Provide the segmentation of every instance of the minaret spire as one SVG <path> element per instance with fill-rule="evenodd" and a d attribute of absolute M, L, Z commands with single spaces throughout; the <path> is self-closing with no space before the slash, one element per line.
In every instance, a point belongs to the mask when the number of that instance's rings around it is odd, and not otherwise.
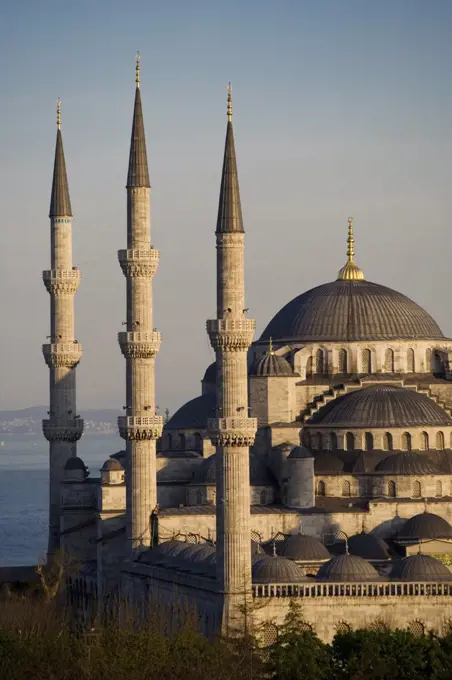
<path fill-rule="evenodd" d="M 119 262 L 126 278 L 127 292 L 127 330 L 118 334 L 119 345 L 126 360 L 126 415 L 118 418 L 119 433 L 126 442 L 127 457 L 126 466 L 126 511 L 127 551 L 128 557 L 132 557 L 151 544 L 151 514 L 157 504 L 156 465 L 156 440 L 162 434 L 163 418 L 156 413 L 155 385 L 155 357 L 161 344 L 161 334 L 154 329 L 153 316 L 152 281 L 158 267 L 159 253 L 151 244 L 150 219 L 150 187 L 140 89 L 140 72 L 139 55 L 136 57 L 136 86 L 127 183 L 127 249 L 118 251 Z"/>
<path fill-rule="evenodd" d="M 43 434 L 49 442 L 50 456 L 50 485 L 49 538 L 48 555 L 53 555 L 60 547 L 61 484 L 66 464 L 70 458 L 76 456 L 76 443 L 83 433 L 83 421 L 77 416 L 76 399 L 76 368 L 82 356 L 82 346 L 75 340 L 74 329 L 74 296 L 80 281 L 80 270 L 72 265 L 72 213 L 63 147 L 61 128 L 61 99 L 57 100 L 57 131 L 52 188 L 49 214 L 51 222 L 51 269 L 43 271 L 43 280 L 50 297 L 50 342 L 42 346 L 43 355 L 50 371 L 50 406 L 47 419 L 43 420 Z"/>
<path fill-rule="evenodd" d="M 248 405 L 247 354 L 255 328 L 255 320 L 246 318 L 244 271 L 244 233 L 233 135 L 231 90 L 229 85 L 227 112 L 228 116 L 216 235 L 217 259 L 217 319 L 207 321 L 207 331 L 216 354 L 217 380 L 217 417 L 208 421 L 210 438 L 216 449 L 216 571 L 218 588 L 223 599 L 223 629 L 227 631 L 243 623 L 244 606 L 251 596 L 250 513 L 249 448 L 254 442 L 257 420 L 249 417 Z"/>
<path fill-rule="evenodd" d="M 355 263 L 354 258 L 354 243 L 353 222 L 353 218 L 349 216 L 348 221 L 347 255 L 347 261 L 343 268 L 339 271 L 337 280 L 364 280 L 364 274 Z"/>

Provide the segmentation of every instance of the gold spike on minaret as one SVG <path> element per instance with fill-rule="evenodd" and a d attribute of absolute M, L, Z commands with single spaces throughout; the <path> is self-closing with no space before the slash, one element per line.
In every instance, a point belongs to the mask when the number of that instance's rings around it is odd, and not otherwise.
<path fill-rule="evenodd" d="M 140 55 L 138 50 L 136 57 L 136 87 L 139 88 L 140 86 Z"/>
<path fill-rule="evenodd" d="M 57 129 L 61 129 L 61 100 L 62 99 L 58 98 L 57 103 Z"/>
<path fill-rule="evenodd" d="M 347 262 L 338 273 L 337 280 L 344 280 L 355 281 L 364 280 L 364 274 L 356 264 L 354 260 L 354 245 L 353 222 L 353 217 L 348 217 Z"/>
<path fill-rule="evenodd" d="M 228 83 L 227 90 L 228 94 L 227 101 L 227 113 L 228 121 L 231 122 L 232 120 L 232 89 L 231 82 Z"/>
<path fill-rule="evenodd" d="M 269 340 L 269 348 L 268 353 L 269 355 L 273 355 L 274 354 L 273 345 L 272 337 L 270 337 Z"/>

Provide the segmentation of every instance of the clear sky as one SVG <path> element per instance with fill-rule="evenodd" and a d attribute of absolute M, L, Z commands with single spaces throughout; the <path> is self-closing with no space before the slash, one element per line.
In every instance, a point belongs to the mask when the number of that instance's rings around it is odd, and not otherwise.
<path fill-rule="evenodd" d="M 205 330 L 205 320 L 215 315 L 215 225 L 226 118 L 226 83 L 232 80 L 236 142 L 246 233 L 247 305 L 260 333 L 277 310 L 303 290 L 333 279 L 345 259 L 347 216 L 354 215 L 357 259 L 367 278 L 400 290 L 426 308 L 448 335 L 452 335 L 451 264 L 452 105 L 450 67 L 452 60 L 452 3 L 448 0 L 227 0 L 107 0 L 18 0 L 1 3 L 0 25 L 1 101 L 0 152 L 0 316 L 2 324 L 0 363 L 0 409 L 21 407 L 48 402 L 48 372 L 39 349 L 49 333 L 49 299 L 41 280 L 41 270 L 49 267 L 49 204 L 55 137 L 56 97 L 63 98 L 62 126 L 74 218 L 74 264 L 81 267 L 83 279 L 76 297 L 76 330 L 85 351 L 77 373 L 79 407 L 120 407 L 124 402 L 125 363 L 115 340 L 125 316 L 125 282 L 115 255 L 126 241 L 126 177 L 134 91 L 134 61 L 137 48 L 141 52 L 142 92 L 152 187 L 153 242 L 162 254 L 154 289 L 155 324 L 164 337 L 157 363 L 157 403 L 172 410 L 199 392 L 201 375 L 213 357 Z"/>

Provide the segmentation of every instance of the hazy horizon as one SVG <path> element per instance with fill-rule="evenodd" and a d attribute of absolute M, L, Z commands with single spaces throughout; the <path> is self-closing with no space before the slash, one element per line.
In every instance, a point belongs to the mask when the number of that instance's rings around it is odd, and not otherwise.
<path fill-rule="evenodd" d="M 4 98 L 0 131 L 0 201 L 3 221 L 0 271 L 2 334 L 0 410 L 48 404 L 48 371 L 40 350 L 49 332 L 49 297 L 41 281 L 41 271 L 49 267 L 50 233 L 48 215 L 54 151 L 56 98 L 62 97 L 62 128 L 73 212 L 74 264 L 81 268 L 82 280 L 76 299 L 76 336 L 85 349 L 77 373 L 78 408 L 122 408 L 125 391 L 125 363 L 115 339 L 125 317 L 125 282 L 115 252 L 126 243 L 126 177 L 133 105 L 135 52 L 140 49 L 142 93 L 152 191 L 152 241 L 162 254 L 154 283 L 155 326 L 164 334 L 157 362 L 157 404 L 172 411 L 200 392 L 200 379 L 213 358 L 204 323 L 215 315 L 215 227 L 226 119 L 226 83 L 232 80 L 236 145 L 246 237 L 246 293 L 250 316 L 257 320 L 256 340 L 274 314 L 295 295 L 334 278 L 345 260 L 347 217 L 355 217 L 356 259 L 367 277 L 412 297 L 433 316 L 447 336 L 452 336 L 449 214 L 452 177 L 452 100 L 450 83 L 452 4 L 446 0 L 382 0 L 376 4 L 351 0 L 230 2 L 169 0 L 165 3 L 140 0 L 129 6 L 119 0 L 69 3 L 25 0 L 4 5 L 0 29 L 1 87 Z"/>

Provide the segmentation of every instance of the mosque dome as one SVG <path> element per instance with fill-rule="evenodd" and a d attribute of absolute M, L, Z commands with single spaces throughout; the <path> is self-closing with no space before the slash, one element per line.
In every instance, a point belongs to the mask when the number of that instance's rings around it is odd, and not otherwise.
<path fill-rule="evenodd" d="M 124 470 L 123 466 L 118 458 L 108 458 L 104 463 L 101 469 L 102 472 L 111 471 L 122 471 Z"/>
<path fill-rule="evenodd" d="M 452 527 L 445 519 L 440 516 L 433 513 L 423 512 L 412 517 L 405 522 L 398 532 L 397 538 L 401 540 L 417 540 L 440 539 L 452 539 Z"/>
<path fill-rule="evenodd" d="M 250 376 L 265 377 L 276 377 L 291 376 L 294 374 L 291 366 L 285 358 L 276 354 L 271 350 L 265 354 L 252 364 L 249 372 Z"/>
<path fill-rule="evenodd" d="M 196 429 L 201 430 L 207 428 L 207 420 L 216 416 L 216 394 L 209 392 L 190 400 L 178 409 L 165 425 L 165 431 L 170 430 Z"/>
<path fill-rule="evenodd" d="M 82 459 L 78 457 L 70 457 L 63 468 L 67 471 L 72 470 L 72 471 L 77 470 L 86 471 L 86 466 Z"/>
<path fill-rule="evenodd" d="M 209 365 L 204 374 L 202 381 L 204 383 L 215 385 L 216 383 L 216 362 L 214 362 Z"/>
<path fill-rule="evenodd" d="M 317 579 L 324 581 L 342 581 L 340 582 L 373 581 L 380 580 L 379 574 L 373 566 L 366 560 L 356 555 L 345 554 L 334 557 L 321 566 L 317 574 Z"/>
<path fill-rule="evenodd" d="M 328 560 L 331 556 L 329 552 L 322 542 L 314 537 L 303 534 L 293 534 L 286 537 L 282 542 L 279 549 L 279 554 L 284 557 L 294 560 L 305 561 L 311 561 Z"/>
<path fill-rule="evenodd" d="M 150 549 L 145 551 L 139 556 L 138 561 L 148 564 L 153 564 L 177 557 L 178 554 L 187 547 L 187 543 L 184 541 L 180 541 L 172 538 L 171 540 L 165 541 Z"/>
<path fill-rule="evenodd" d="M 300 583 L 308 580 L 296 563 L 285 557 L 266 555 L 261 554 L 254 557 L 252 561 L 252 583 Z"/>
<path fill-rule="evenodd" d="M 390 578 L 394 580 L 409 581 L 434 581 L 439 582 L 452 580 L 452 574 L 448 568 L 441 562 L 437 559 L 429 555 L 417 554 L 402 559 L 395 562 L 390 574 Z"/>
<path fill-rule="evenodd" d="M 411 427 L 444 425 L 448 426 L 452 425 L 452 418 L 436 403 L 428 396 L 410 389 L 383 383 L 352 391 L 329 402 L 312 415 L 306 424 L 319 424 L 338 427 L 355 427 L 368 429 L 375 427 Z"/>
<path fill-rule="evenodd" d="M 390 558 L 388 545 L 384 540 L 371 533 L 364 532 L 351 536 L 348 540 L 348 546 L 350 554 L 360 557 L 366 560 L 386 560 Z"/>
<path fill-rule="evenodd" d="M 292 450 L 288 457 L 288 460 L 301 459 L 312 458 L 313 456 L 312 452 L 306 447 L 304 446 L 297 446 L 292 449 Z"/>
<path fill-rule="evenodd" d="M 262 457 L 250 454 L 250 484 L 254 486 L 273 486 L 275 481 L 270 471 Z M 216 454 L 213 454 L 199 464 L 193 473 L 192 484 L 200 484 L 215 485 L 216 481 Z"/>
<path fill-rule="evenodd" d="M 439 474 L 438 468 L 423 454 L 404 451 L 389 456 L 385 458 L 376 466 L 375 471 L 381 473 L 388 475 L 411 475 L 413 476 Z"/>

